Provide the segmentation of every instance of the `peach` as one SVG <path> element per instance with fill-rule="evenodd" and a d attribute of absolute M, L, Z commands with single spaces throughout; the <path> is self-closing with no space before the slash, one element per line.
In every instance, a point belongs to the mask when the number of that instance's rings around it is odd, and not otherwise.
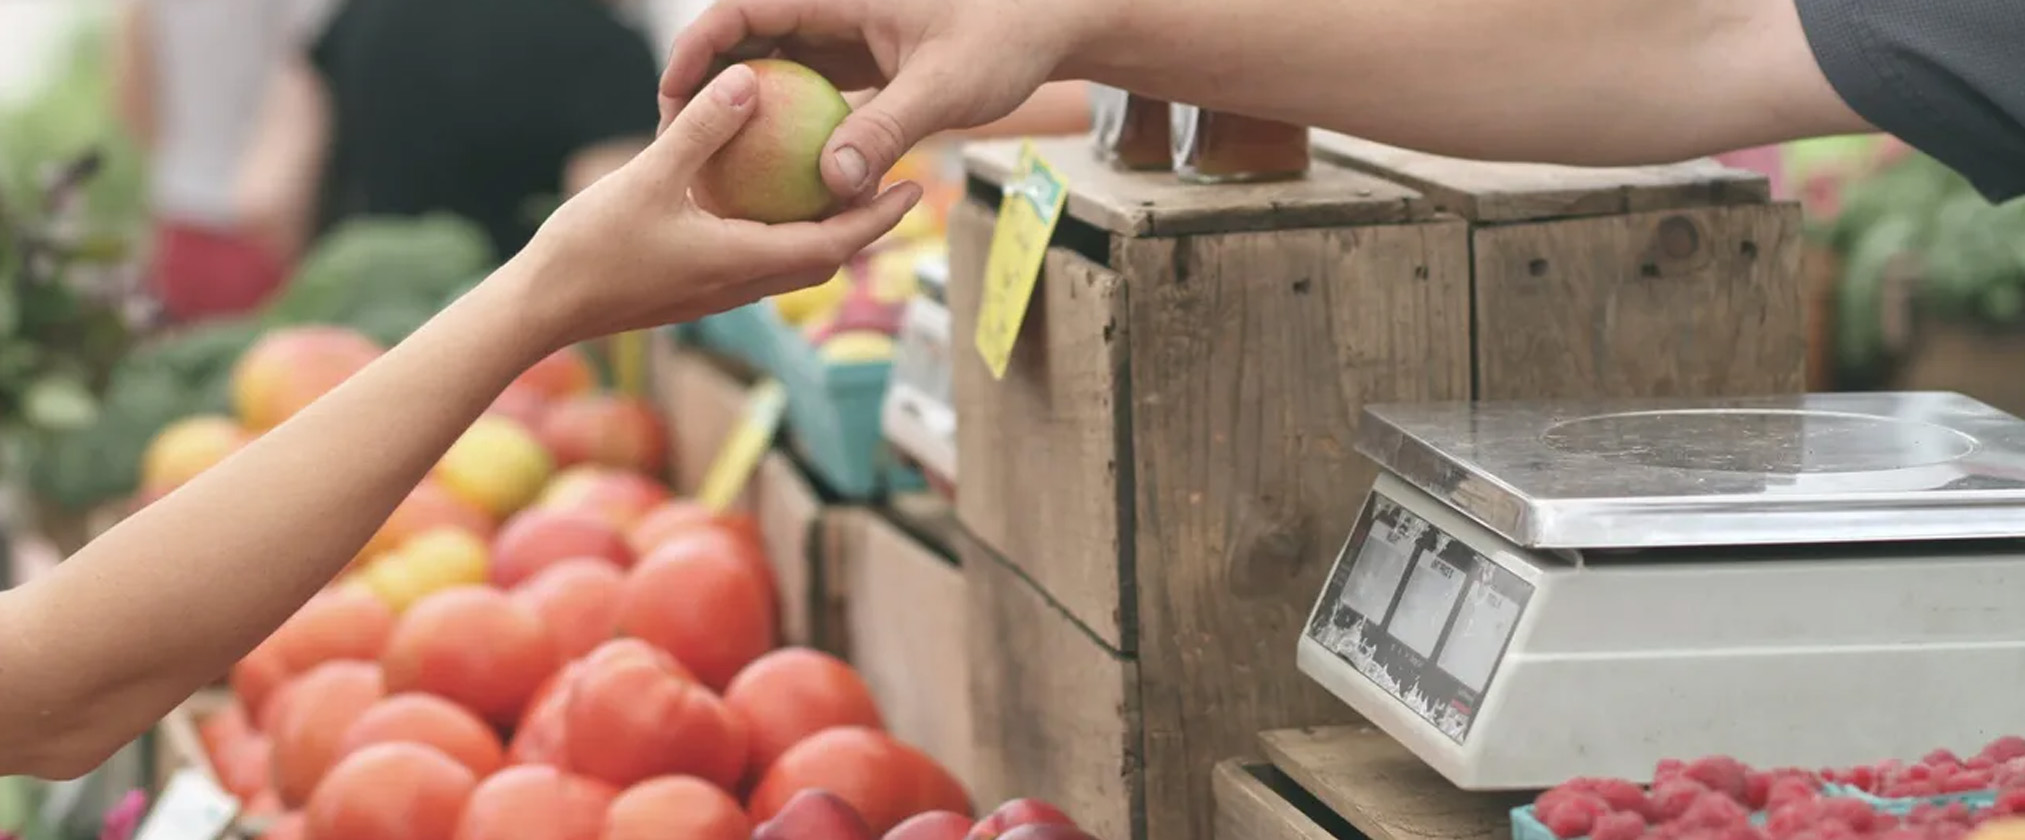
<path fill-rule="evenodd" d="M 564 510 L 531 509 L 516 515 L 501 531 L 493 544 L 490 572 L 491 583 L 502 588 L 513 588 L 554 564 L 568 559 L 592 557 L 606 560 L 619 570 L 632 566 L 633 555 L 622 532 L 601 518 L 588 513 Z"/>
<path fill-rule="evenodd" d="M 671 497 L 668 489 L 647 476 L 625 470 L 594 465 L 579 465 L 562 471 L 537 500 L 536 506 L 546 509 L 584 511 L 597 515 L 621 530 L 629 530 L 650 511 Z"/>
<path fill-rule="evenodd" d="M 743 62 L 756 74 L 758 83 L 755 112 L 745 126 L 700 168 L 694 186 L 700 201 L 718 215 L 767 223 L 806 221 L 820 217 L 836 205 L 836 198 L 821 178 L 820 155 L 830 136 L 852 110 L 841 94 L 826 78 L 806 66 L 778 58 Z"/>
<path fill-rule="evenodd" d="M 537 395 L 544 401 L 551 401 L 591 391 L 597 386 L 597 375 L 581 350 L 572 345 L 555 352 L 536 363 L 514 380 L 509 390 L 523 389 Z"/>
<path fill-rule="evenodd" d="M 280 424 L 374 360 L 382 353 L 380 346 L 362 334 L 346 328 L 320 325 L 284 328 L 267 333 L 243 354 L 233 369 L 231 383 L 234 408 L 244 426 L 256 433 Z"/>
<path fill-rule="evenodd" d="M 550 449 L 560 467 L 589 463 L 627 469 L 651 476 L 666 469 L 667 441 L 661 420 L 646 400 L 613 394 L 586 394 L 568 398 L 554 405 L 545 412 L 537 429 L 539 438 Z"/>
<path fill-rule="evenodd" d="M 497 517 L 503 518 L 530 504 L 541 492 L 554 470 L 552 457 L 526 428 L 513 420 L 497 415 L 485 415 L 474 422 L 447 451 L 436 467 L 436 477 L 451 493 Z"/>
<path fill-rule="evenodd" d="M 250 438 L 234 419 L 215 415 L 199 415 L 177 421 L 162 429 L 150 443 L 143 456 L 140 472 L 142 492 L 148 497 L 159 498 L 217 464 L 246 444 Z"/>

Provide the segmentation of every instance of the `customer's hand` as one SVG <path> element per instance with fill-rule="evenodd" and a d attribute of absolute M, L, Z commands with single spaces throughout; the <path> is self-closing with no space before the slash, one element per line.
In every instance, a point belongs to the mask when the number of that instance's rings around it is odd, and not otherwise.
<path fill-rule="evenodd" d="M 520 299 L 540 308 L 553 342 L 574 342 L 617 332 L 689 320 L 826 280 L 844 262 L 891 229 L 922 196 L 919 185 L 899 184 L 824 221 L 773 225 L 716 217 L 697 206 L 688 191 L 697 169 L 744 125 L 753 112 L 757 81 L 751 69 L 740 67 L 722 73 L 675 115 L 653 144 L 624 166 L 595 182 L 558 208 L 504 275 L 533 284 Z"/>
<path fill-rule="evenodd" d="M 1010 114 L 1104 25 L 1117 0 L 719 0 L 678 36 L 661 87 L 664 124 L 678 113 L 683 102 L 725 61 L 777 54 L 810 65 L 845 90 L 880 88 L 879 94 L 852 114 L 832 136 L 821 164 L 825 181 L 841 196 L 858 196 L 875 184 L 910 146 L 939 131 L 982 125 Z"/>

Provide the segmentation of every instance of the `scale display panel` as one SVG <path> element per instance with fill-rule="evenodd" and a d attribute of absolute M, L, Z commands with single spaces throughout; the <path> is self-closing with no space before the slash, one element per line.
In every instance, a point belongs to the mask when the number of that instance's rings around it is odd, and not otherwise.
<path fill-rule="evenodd" d="M 1305 630 L 1313 641 L 1459 744 L 1464 743 L 1533 591 L 1533 585 L 1375 490 L 1370 493 L 1357 525 L 1337 561 Z"/>

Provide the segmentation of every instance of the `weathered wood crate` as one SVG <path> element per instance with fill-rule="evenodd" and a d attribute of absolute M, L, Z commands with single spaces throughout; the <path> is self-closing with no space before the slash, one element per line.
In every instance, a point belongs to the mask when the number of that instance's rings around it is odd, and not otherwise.
<path fill-rule="evenodd" d="M 1367 403 L 1588 395 L 1762 393 L 1800 390 L 1804 363 L 1795 208 L 1766 203 L 1761 179 L 1701 164 L 1548 177 L 1533 170 L 1406 156 L 1341 165 L 1358 146 L 1337 147 L 1304 182 L 1195 188 L 1161 175 L 1115 173 L 1095 163 L 1081 140 L 1037 144 L 1070 185 L 1068 204 L 1004 380 L 993 379 L 976 352 L 957 352 L 953 371 L 962 477 L 957 512 L 970 534 L 958 547 L 973 606 L 971 665 L 981 796 L 1054 795 L 1105 838 L 1210 838 L 1214 763 L 1247 750 L 1259 730 L 1355 720 L 1349 710 L 1296 671 L 1296 634 L 1375 472 L 1352 448 L 1357 417 Z M 999 142 L 969 149 L 970 197 L 952 213 L 952 333 L 967 351 L 1003 180 L 1015 169 L 1018 146 Z M 1492 175 L 1531 170 L 1535 181 Z"/>
<path fill-rule="evenodd" d="M 1465 792 L 1456 788 L 1383 732 L 1367 725 L 1265 732 L 1259 740 L 1267 761 L 1229 759 L 1216 768 L 1214 788 L 1217 811 L 1214 838 L 1222 840 L 1509 840 L 1509 809 L 1530 800 L 1531 794 Z"/>
<path fill-rule="evenodd" d="M 975 786 L 975 752 L 968 678 L 966 635 L 968 606 L 966 582 L 948 545 L 955 515 L 944 503 L 924 495 L 895 496 L 884 509 L 857 508 L 842 516 L 837 531 L 838 547 L 822 562 L 826 596 L 841 609 L 831 646 L 854 666 L 872 691 L 890 732 L 931 755 L 970 786 Z"/>

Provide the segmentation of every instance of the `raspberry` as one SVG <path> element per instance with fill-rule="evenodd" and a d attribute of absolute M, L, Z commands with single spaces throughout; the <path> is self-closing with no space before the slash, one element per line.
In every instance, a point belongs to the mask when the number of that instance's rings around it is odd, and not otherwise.
<path fill-rule="evenodd" d="M 1839 798 L 1822 799 L 1822 808 L 1824 813 L 1831 821 L 1842 824 L 1859 833 L 1871 831 L 1880 815 L 1869 805 L 1859 800 Z"/>
<path fill-rule="evenodd" d="M 1600 797 L 1588 793 L 1570 792 L 1566 796 L 1550 798 L 1544 794 L 1541 798 L 1543 804 L 1536 804 L 1536 817 L 1552 831 L 1556 837 L 1565 840 L 1581 837 L 1589 833 L 1596 818 L 1611 813 L 1611 806 Z"/>
<path fill-rule="evenodd" d="M 1874 840 L 1925 840 L 1924 834 L 1918 829 L 1905 826 L 1895 826 L 1876 835 Z"/>
<path fill-rule="evenodd" d="M 1994 772 L 1987 770 L 1977 770 L 1962 768 L 1938 780 L 1938 786 L 1943 793 L 1959 793 L 1984 790 L 1993 787 Z"/>
<path fill-rule="evenodd" d="M 1971 769 L 1991 769 L 1999 765 L 1999 760 L 1988 755 L 1983 754 L 1979 754 L 1969 758 L 1964 762 L 1963 766 Z"/>
<path fill-rule="evenodd" d="M 1686 777 L 1700 782 L 1710 789 L 1726 795 L 1741 804 L 1748 800 L 1747 767 L 1735 759 L 1725 756 L 1709 756 L 1690 762 L 1683 772 Z"/>
<path fill-rule="evenodd" d="M 1686 778 L 1673 778 L 1663 783 L 1657 784 L 1647 796 L 1645 815 L 1656 823 L 1670 822 L 1686 812 L 1709 789 L 1697 782 Z"/>
<path fill-rule="evenodd" d="M 1790 840 L 1805 832 L 1827 816 L 1827 812 L 1824 804 L 1826 800 L 1816 798 L 1783 805 L 1771 812 L 1765 822 L 1764 833 L 1774 840 Z"/>
<path fill-rule="evenodd" d="M 1818 797 L 1819 793 L 1818 787 L 1809 780 L 1795 777 L 1784 777 L 1773 780 L 1761 809 L 1766 810 L 1775 810 L 1790 803 L 1810 801 Z"/>
<path fill-rule="evenodd" d="M 1750 812 L 1740 802 L 1722 793 L 1714 791 L 1704 791 L 1676 820 L 1682 824 L 1695 827 L 1714 828 L 1724 828 L 1749 822 Z"/>
<path fill-rule="evenodd" d="M 1597 817 L 1589 830 L 1589 840 L 1636 840 L 1647 831 L 1645 820 L 1636 812 L 1621 810 Z"/>
<path fill-rule="evenodd" d="M 1613 810 L 1643 812 L 1645 800 L 1644 790 L 1637 784 L 1624 779 L 1608 778 L 1580 777 L 1563 783 L 1559 788 L 1598 796 L 1608 802 Z"/>
<path fill-rule="evenodd" d="M 2013 815 L 2025 813 L 2025 789 L 2014 788 L 2001 791 L 1997 796 L 1990 810 L 2000 815 Z"/>
<path fill-rule="evenodd" d="M 2016 758 L 2025 757 L 2025 737 L 2010 735 L 1995 739 L 1983 748 L 1979 756 L 1986 757 L 1998 762 L 2004 762 Z"/>
<path fill-rule="evenodd" d="M 1882 796 L 1890 798 L 1905 798 L 1939 796 L 1940 790 L 1939 786 L 1930 781 L 1898 781 L 1885 786 L 1875 793 Z"/>
<path fill-rule="evenodd" d="M 1953 752 L 1944 748 L 1934 750 L 1922 757 L 1921 763 L 1933 766 L 1959 767 L 1963 761 Z"/>
<path fill-rule="evenodd" d="M 1685 762 L 1678 759 L 1662 759 L 1655 766 L 1651 785 L 1656 786 L 1660 784 L 1680 777 L 1686 766 Z"/>

